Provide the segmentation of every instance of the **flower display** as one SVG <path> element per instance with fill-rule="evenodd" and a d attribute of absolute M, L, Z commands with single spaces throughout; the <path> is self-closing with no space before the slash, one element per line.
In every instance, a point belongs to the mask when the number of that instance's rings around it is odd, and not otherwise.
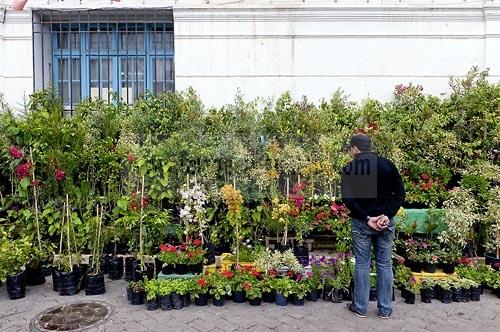
<path fill-rule="evenodd" d="M 30 176 L 30 170 L 32 166 L 32 164 L 28 162 L 26 162 L 16 167 L 16 174 L 19 180 L 21 180 L 26 177 Z"/>
<path fill-rule="evenodd" d="M 10 156 L 15 159 L 22 159 L 24 156 L 24 152 L 16 147 L 17 146 L 10 146 L 9 151 Z"/>
<path fill-rule="evenodd" d="M 61 169 L 56 169 L 55 172 L 55 177 L 57 181 L 61 181 L 64 180 L 65 176 L 65 172 Z"/>

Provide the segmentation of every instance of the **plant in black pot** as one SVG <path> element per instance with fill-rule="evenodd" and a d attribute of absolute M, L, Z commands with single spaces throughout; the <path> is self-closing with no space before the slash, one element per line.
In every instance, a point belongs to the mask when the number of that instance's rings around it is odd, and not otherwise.
<path fill-rule="evenodd" d="M 99 295 L 105 293 L 105 288 L 104 275 L 101 270 L 101 259 L 100 254 L 102 250 L 102 240 L 101 235 L 103 212 L 99 210 L 99 204 L 97 207 L 97 215 L 93 224 L 95 227 L 95 235 L 92 255 L 91 262 L 91 268 L 89 273 L 85 274 L 86 281 L 85 284 L 85 295 Z"/>
<path fill-rule="evenodd" d="M 176 274 L 183 275 L 187 274 L 189 271 L 188 264 L 190 259 L 189 258 L 187 250 L 188 248 L 187 244 L 183 243 L 178 246 L 177 255 L 175 266 L 175 270 L 174 271 Z"/>
<path fill-rule="evenodd" d="M 41 251 L 39 248 L 33 247 L 31 251 L 31 255 L 29 263 L 26 266 L 26 285 L 31 286 L 41 285 L 45 283 L 45 275 L 43 269 L 43 262 L 46 260 L 47 254 L 50 251 L 49 246 L 43 246 Z"/>
<path fill-rule="evenodd" d="M 404 241 L 404 245 L 406 258 L 405 263 L 411 270 L 413 272 L 421 272 L 422 268 L 421 257 L 421 249 L 420 242 L 422 241 L 412 237 Z"/>
<path fill-rule="evenodd" d="M 472 280 L 464 278 L 460 278 L 460 282 L 462 289 L 462 302 L 469 302 L 471 301 L 472 293 L 472 288 L 478 288 L 478 283 Z"/>
<path fill-rule="evenodd" d="M 322 288 L 321 277 L 318 270 L 313 267 L 312 272 L 307 272 L 305 281 L 306 280 L 308 284 L 308 291 L 306 295 L 306 300 L 313 302 L 316 302 L 318 299 Z"/>
<path fill-rule="evenodd" d="M 260 286 L 262 290 L 262 298 L 263 302 L 269 303 L 273 303 L 275 300 L 275 295 L 274 291 L 271 286 L 274 276 L 265 275 L 262 279 L 260 283 Z"/>
<path fill-rule="evenodd" d="M 435 282 L 431 279 L 427 278 L 422 280 L 420 289 L 421 301 L 425 303 L 431 303 L 432 299 L 434 295 L 434 288 Z"/>
<path fill-rule="evenodd" d="M 7 289 L 10 299 L 19 299 L 25 297 L 26 282 L 24 269 L 30 258 L 31 242 L 27 237 L 23 239 L 14 240 L 4 239 L 0 240 L 0 281 L 6 282 Z"/>
<path fill-rule="evenodd" d="M 457 246 L 448 246 L 440 250 L 438 254 L 439 260 L 438 266 L 442 269 L 443 273 L 452 274 L 455 272 L 455 268 L 459 257 L 460 257 L 460 253 L 461 249 Z"/>
<path fill-rule="evenodd" d="M 144 281 L 144 285 L 146 298 L 146 306 L 147 310 L 151 311 L 156 310 L 159 308 L 159 303 L 158 299 L 159 291 L 159 281 L 156 279 L 150 279 L 152 280 L 148 280 Z"/>
<path fill-rule="evenodd" d="M 177 303 L 176 302 L 176 295 L 177 293 L 180 299 L 180 306 L 181 308 L 189 306 L 191 302 L 190 299 L 192 284 L 190 279 L 175 279 L 173 280 L 174 286 L 173 284 L 174 289 L 172 295 L 173 308 L 176 309 L 180 309 Z"/>
<path fill-rule="evenodd" d="M 161 273 L 164 275 L 169 275 L 174 273 L 175 269 L 175 265 L 177 261 L 177 249 L 175 245 L 169 244 L 163 244 L 159 246 L 160 250 L 161 251 L 157 254 L 157 258 L 162 262 Z"/>
<path fill-rule="evenodd" d="M 253 306 L 260 306 L 261 304 L 262 298 L 262 294 L 261 281 L 256 278 L 252 278 L 243 283 L 243 287 L 250 305 Z"/>
<path fill-rule="evenodd" d="M 462 302 L 462 283 L 460 279 L 451 279 L 453 280 L 449 280 L 450 286 L 451 284 L 452 300 L 454 302 Z"/>
<path fill-rule="evenodd" d="M 277 277 L 271 280 L 271 286 L 275 293 L 275 303 L 280 306 L 286 306 L 288 303 L 288 296 L 292 293 L 294 281 L 287 277 Z"/>
<path fill-rule="evenodd" d="M 425 252 L 424 252 L 422 256 L 424 261 L 424 271 L 427 273 L 435 273 L 436 271 L 437 266 L 438 262 L 438 255 L 430 248 Z"/>
<path fill-rule="evenodd" d="M 202 246 L 202 241 L 198 239 L 194 239 L 190 244 L 187 249 L 188 263 L 188 267 L 189 271 L 193 274 L 201 274 L 203 271 L 203 263 L 205 259 L 205 250 Z"/>
<path fill-rule="evenodd" d="M 213 298 L 213 302 L 214 306 L 223 306 L 225 302 L 225 295 L 231 295 L 231 285 L 230 280 L 233 276 L 233 273 L 229 271 L 224 271 L 222 272 L 216 272 L 212 273 L 206 277 L 209 288 L 209 293 Z"/>
<path fill-rule="evenodd" d="M 448 304 L 451 303 L 452 299 L 452 290 L 453 281 L 447 280 L 449 279 L 443 278 L 445 279 L 440 279 L 437 283 L 439 290 L 439 297 L 442 303 Z"/>
<path fill-rule="evenodd" d="M 168 280 L 159 280 L 157 285 L 158 289 L 158 299 L 159 305 L 161 310 L 166 311 L 171 310 L 173 309 L 172 302 L 173 284 L 170 279 L 166 279 Z"/>
<path fill-rule="evenodd" d="M 410 304 L 414 304 L 416 295 L 415 295 L 418 290 L 419 285 L 414 277 L 412 277 L 404 284 L 405 290 L 405 298 L 404 296 L 405 303 Z"/>
<path fill-rule="evenodd" d="M 130 281 L 127 287 L 130 291 L 130 303 L 133 305 L 141 305 L 144 303 L 145 291 L 144 285 L 144 281 Z"/>
<path fill-rule="evenodd" d="M 191 291 L 194 298 L 195 305 L 200 306 L 206 306 L 208 302 L 209 294 L 209 289 L 207 281 L 205 277 L 206 276 L 199 276 L 199 277 L 191 279 L 192 280 Z"/>
<path fill-rule="evenodd" d="M 486 238 L 485 246 L 488 251 L 484 254 L 486 258 L 486 263 L 491 265 L 496 271 L 500 270 L 500 186 L 497 186 L 491 189 L 491 193 L 490 198 L 487 205 L 487 209 L 485 214 Z"/>
<path fill-rule="evenodd" d="M 292 295 L 291 301 L 293 305 L 299 306 L 303 306 L 305 301 L 305 297 L 306 295 L 309 291 L 309 284 L 306 278 L 301 274 L 298 274 L 294 277 L 295 281 L 292 285 L 291 295 Z"/>

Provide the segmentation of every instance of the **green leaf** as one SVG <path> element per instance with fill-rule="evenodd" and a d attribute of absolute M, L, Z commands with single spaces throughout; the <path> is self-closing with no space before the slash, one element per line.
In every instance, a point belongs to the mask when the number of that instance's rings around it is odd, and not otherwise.
<path fill-rule="evenodd" d="M 30 184 L 30 179 L 29 177 L 25 177 L 21 180 L 20 184 L 21 188 L 25 190 L 27 189 Z"/>

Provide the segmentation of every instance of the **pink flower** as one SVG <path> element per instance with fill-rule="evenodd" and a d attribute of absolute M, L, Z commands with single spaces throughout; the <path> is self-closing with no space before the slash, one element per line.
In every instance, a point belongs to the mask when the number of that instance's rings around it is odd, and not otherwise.
<path fill-rule="evenodd" d="M 13 145 L 9 148 L 9 152 L 12 158 L 13 157 L 15 159 L 22 159 L 24 155 L 24 152 Z"/>
<path fill-rule="evenodd" d="M 127 160 L 131 162 L 135 160 L 136 158 L 133 154 L 129 153 L 127 156 Z"/>
<path fill-rule="evenodd" d="M 55 177 L 57 181 L 62 181 L 65 177 L 65 173 L 64 171 L 60 169 L 56 169 L 55 173 Z"/>
<path fill-rule="evenodd" d="M 27 162 L 16 167 L 16 174 L 19 180 L 21 180 L 24 178 L 30 176 L 29 171 L 32 165 L 30 164 L 32 163 Z"/>
<path fill-rule="evenodd" d="M 200 239 L 196 239 L 193 241 L 193 245 L 196 246 L 200 246 L 202 244 Z"/>
<path fill-rule="evenodd" d="M 167 245 L 165 244 L 163 244 L 159 246 L 160 250 L 163 252 L 167 251 Z"/>

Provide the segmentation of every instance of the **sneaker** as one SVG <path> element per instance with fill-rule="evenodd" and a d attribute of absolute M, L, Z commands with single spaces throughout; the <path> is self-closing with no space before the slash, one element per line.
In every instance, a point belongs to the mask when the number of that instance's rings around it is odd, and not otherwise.
<path fill-rule="evenodd" d="M 365 314 L 363 314 L 358 311 L 355 307 L 353 303 L 351 303 L 346 305 L 346 309 L 351 312 L 355 314 L 357 317 L 361 318 L 365 318 L 368 316 Z"/>
<path fill-rule="evenodd" d="M 378 316 L 382 319 L 389 319 L 392 313 L 392 309 L 389 314 L 382 314 L 379 312 Z"/>

